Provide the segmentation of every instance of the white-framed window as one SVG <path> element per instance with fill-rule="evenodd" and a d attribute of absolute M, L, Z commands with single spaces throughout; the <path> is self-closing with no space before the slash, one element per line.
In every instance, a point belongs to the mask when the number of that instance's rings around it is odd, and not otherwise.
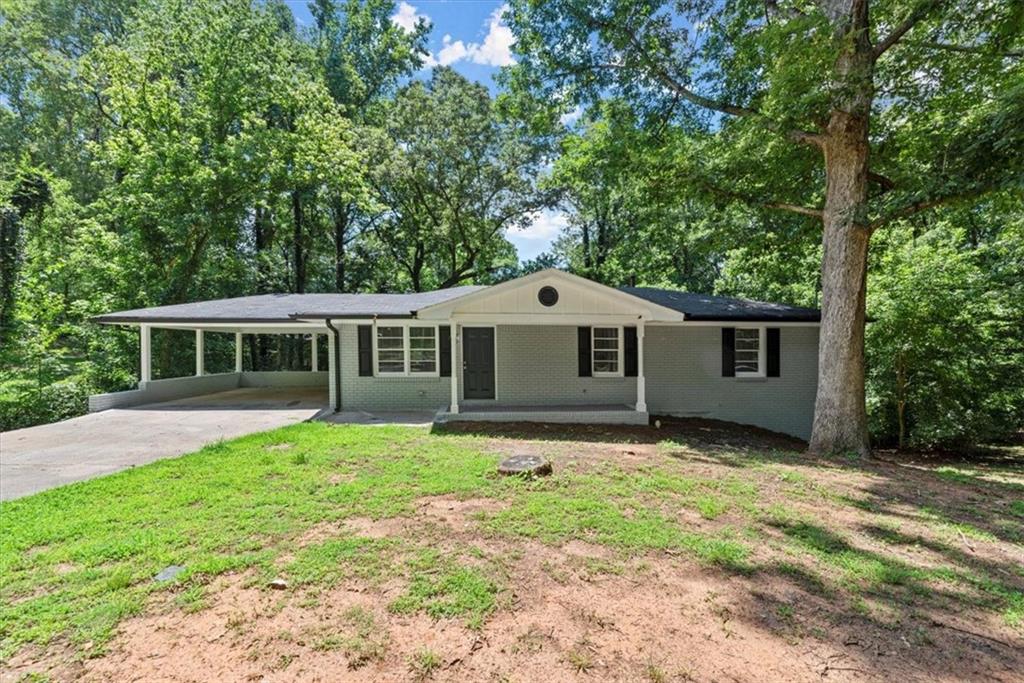
<path fill-rule="evenodd" d="M 437 325 L 399 325 L 377 325 L 374 340 L 374 365 L 378 376 L 439 376 L 439 338 Z"/>
<path fill-rule="evenodd" d="M 623 376 L 623 327 L 592 327 L 592 342 L 591 346 L 592 360 L 592 375 L 596 377 L 618 377 Z"/>
<path fill-rule="evenodd" d="M 735 328 L 734 355 L 734 369 L 736 377 L 764 377 L 765 373 L 766 327 L 755 327 L 751 328 Z"/>

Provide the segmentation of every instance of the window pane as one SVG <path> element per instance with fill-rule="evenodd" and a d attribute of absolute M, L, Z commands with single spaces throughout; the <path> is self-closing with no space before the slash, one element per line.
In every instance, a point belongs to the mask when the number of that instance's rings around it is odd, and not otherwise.
<path fill-rule="evenodd" d="M 411 373 L 432 373 L 436 371 L 436 365 L 434 359 L 427 359 L 421 360 L 413 359 L 410 361 L 411 367 Z"/>
<path fill-rule="evenodd" d="M 755 328 L 737 328 L 735 336 L 735 357 L 734 368 L 737 373 L 756 373 L 760 371 L 759 364 L 760 330 Z"/>
<path fill-rule="evenodd" d="M 432 373 L 437 371 L 436 346 L 436 327 L 410 327 L 410 373 Z"/>
<path fill-rule="evenodd" d="M 619 328 L 595 327 L 592 331 L 592 369 L 595 374 L 617 374 L 619 367 Z"/>
<path fill-rule="evenodd" d="M 410 370 L 414 373 L 431 373 L 436 371 L 436 361 L 435 352 L 432 348 L 431 350 L 412 350 L 410 353 Z"/>
<path fill-rule="evenodd" d="M 404 355 L 404 331 L 402 327 L 391 326 L 377 327 L 377 349 L 378 373 L 401 373 L 405 372 Z"/>

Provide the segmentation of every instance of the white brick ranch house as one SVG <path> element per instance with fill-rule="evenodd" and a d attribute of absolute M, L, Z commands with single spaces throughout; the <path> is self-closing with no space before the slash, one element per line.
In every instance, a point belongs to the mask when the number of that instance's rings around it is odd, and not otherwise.
<path fill-rule="evenodd" d="M 556 270 L 546 270 L 490 287 L 469 286 L 415 294 L 289 294 L 253 296 L 116 312 L 94 318 L 100 323 L 138 325 L 141 333 L 141 379 L 138 390 L 92 397 L 89 408 L 96 410 L 251 386 L 317 386 L 325 388 L 325 407 L 334 411 L 433 410 L 441 420 L 525 421 L 647 424 L 650 415 L 701 416 L 757 426 L 805 438 L 810 434 L 816 386 L 819 310 L 653 288 L 613 288 Z M 243 334 L 308 334 L 314 349 L 310 372 L 250 372 L 243 369 Z M 196 377 L 151 380 L 150 331 L 155 328 L 195 330 L 196 340 Z M 234 333 L 236 344 L 235 372 L 207 374 L 204 367 L 204 333 Z M 315 349 L 322 338 L 327 340 L 327 368 L 321 369 Z"/>

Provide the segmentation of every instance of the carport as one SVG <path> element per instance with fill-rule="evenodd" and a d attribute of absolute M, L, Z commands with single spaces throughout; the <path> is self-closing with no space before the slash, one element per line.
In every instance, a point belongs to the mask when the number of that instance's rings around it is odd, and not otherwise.
<path fill-rule="evenodd" d="M 319 295 L 284 295 L 254 296 L 123 311 L 95 317 L 93 321 L 104 324 L 134 326 L 139 330 L 139 381 L 136 389 L 90 396 L 89 411 L 94 412 L 217 394 L 238 389 L 266 388 L 265 399 L 274 395 L 272 390 L 305 389 L 307 401 L 318 392 L 321 408 L 329 407 L 329 368 L 321 369 L 317 349 L 325 336 L 328 340 L 328 359 L 335 358 L 335 338 L 325 321 L 298 320 L 293 317 L 298 297 L 305 303 Z M 311 347 L 307 369 L 271 371 L 244 368 L 244 348 L 247 335 L 301 335 Z M 188 331 L 194 334 L 194 373 L 189 376 L 153 379 L 153 330 L 171 330 Z M 225 334 L 234 336 L 234 368 L 228 372 L 207 372 L 207 338 L 208 334 Z M 279 398 L 286 401 L 287 395 L 283 390 Z"/>

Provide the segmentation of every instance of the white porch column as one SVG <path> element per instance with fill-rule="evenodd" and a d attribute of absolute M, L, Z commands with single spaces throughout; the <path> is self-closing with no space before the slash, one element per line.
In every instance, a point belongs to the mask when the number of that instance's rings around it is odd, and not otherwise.
<path fill-rule="evenodd" d="M 145 323 L 140 326 L 140 383 L 145 383 L 151 381 L 151 327 Z"/>
<path fill-rule="evenodd" d="M 647 412 L 645 379 L 644 356 L 644 348 L 645 326 L 644 320 L 640 319 L 637 324 L 637 398 L 635 410 L 638 412 Z"/>
<path fill-rule="evenodd" d="M 243 337 L 242 333 L 238 332 L 235 335 L 235 372 L 240 374 L 243 370 Z"/>
<path fill-rule="evenodd" d="M 202 329 L 196 329 L 195 350 L 195 376 L 202 376 L 205 371 L 204 358 L 205 354 L 204 341 L 204 334 Z"/>
<path fill-rule="evenodd" d="M 318 335 L 314 332 L 311 336 L 311 372 L 318 372 L 319 368 L 319 363 L 317 349 L 317 345 Z"/>
<path fill-rule="evenodd" d="M 461 337 L 458 324 L 452 321 L 450 325 L 450 330 L 451 342 L 450 346 L 451 362 L 451 389 L 450 412 L 456 414 L 459 412 L 458 400 L 461 371 L 461 364 L 457 361 L 461 356 Z"/>
<path fill-rule="evenodd" d="M 337 371 L 334 365 L 338 362 L 335 343 L 335 335 L 329 332 L 327 335 L 328 339 L 328 375 L 329 397 L 329 404 L 332 410 L 336 410 L 340 407 L 337 393 L 338 388 L 336 383 L 337 379 Z"/>

